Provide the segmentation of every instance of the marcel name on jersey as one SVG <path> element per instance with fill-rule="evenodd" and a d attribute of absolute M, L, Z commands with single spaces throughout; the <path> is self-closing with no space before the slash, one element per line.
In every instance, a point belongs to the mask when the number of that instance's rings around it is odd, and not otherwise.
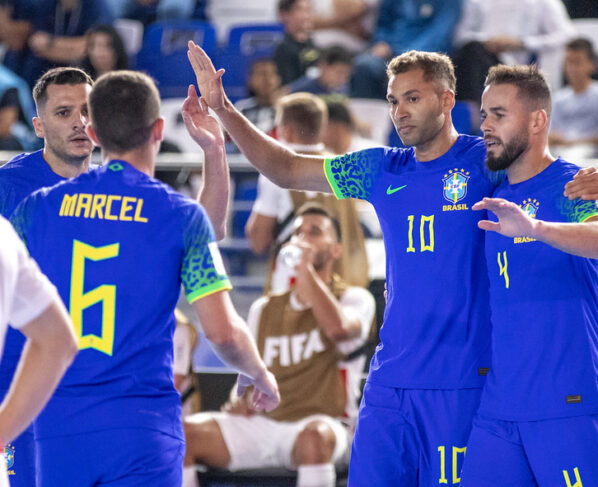
<path fill-rule="evenodd" d="M 143 214 L 143 206 L 144 202 L 143 198 L 138 198 L 131 196 L 126 196 L 111 194 L 104 194 L 76 193 L 71 195 L 64 194 L 60 208 L 59 216 L 84 218 L 147 223 L 148 219 Z"/>

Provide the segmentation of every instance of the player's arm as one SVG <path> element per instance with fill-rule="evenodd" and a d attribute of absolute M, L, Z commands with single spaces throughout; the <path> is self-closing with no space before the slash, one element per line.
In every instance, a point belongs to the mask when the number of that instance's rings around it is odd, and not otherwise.
<path fill-rule="evenodd" d="M 592 258 L 598 258 L 598 213 L 595 202 L 587 202 L 588 206 L 592 206 L 594 210 L 589 217 L 578 223 L 549 222 L 532 218 L 525 213 L 518 205 L 500 198 L 485 198 L 471 207 L 475 210 L 485 209 L 493 212 L 498 218 L 497 223 L 482 219 L 478 223 L 479 227 L 488 231 L 494 231 L 509 237 L 530 237 L 548 244 L 564 252 L 583 257 Z"/>
<path fill-rule="evenodd" d="M 237 313 L 233 306 L 227 291 L 220 291 L 196 300 L 192 304 L 199 318 L 206 337 L 211 343 L 214 350 L 220 358 L 242 374 L 239 378 L 239 394 L 243 393 L 245 387 L 252 385 L 256 388 L 253 397 L 253 409 L 257 411 L 264 410 L 270 411 L 276 407 L 280 399 L 276 382 L 273 375 L 268 371 L 258 352 L 257 348 L 244 321 Z"/>
<path fill-rule="evenodd" d="M 313 252 L 309 245 L 302 242 L 295 242 L 294 245 L 300 246 L 303 250 L 300 261 L 296 267 L 297 274 L 296 278 L 295 291 L 298 298 L 303 304 L 310 306 L 319 326 L 323 330 L 327 337 L 334 341 L 341 341 L 359 336 L 363 327 L 359 317 L 352 313 L 348 313 L 330 290 L 328 285 L 318 275 L 313 265 Z"/>
<path fill-rule="evenodd" d="M 202 187 L 198 196 L 198 200 L 206 210 L 214 228 L 217 240 L 221 240 L 226 234 L 226 227 L 227 213 L 230 189 L 230 179 L 226 157 L 226 153 L 223 133 L 216 119 L 209 114 L 207 105 L 204 100 L 199 98 L 194 87 L 189 85 L 188 95 L 184 102 L 182 109 L 182 114 L 188 133 L 204 152 Z"/>
<path fill-rule="evenodd" d="M 323 171 L 324 158 L 317 156 L 311 156 L 301 155 L 288 149 L 258 129 L 237 110 L 225 94 L 221 80 L 224 70 L 216 71 L 211 60 L 201 48 L 190 40 L 188 56 L 196 76 L 199 90 L 210 108 L 214 110 L 235 143 L 254 166 L 276 184 L 281 187 L 324 192 L 332 192 Z"/>
<path fill-rule="evenodd" d="M 276 218 L 258 213 L 252 210 L 247 222 L 245 229 L 246 236 L 249 241 L 251 249 L 254 253 L 261 254 L 266 252 L 270 247 L 274 240 L 274 230 L 276 223 Z"/>
<path fill-rule="evenodd" d="M 0 408 L 0 440 L 5 444 L 15 438 L 28 426 L 44 407 L 79 349 L 66 311 L 58 296 L 40 315 L 19 329 L 27 339 L 20 361 L 9 391 Z"/>

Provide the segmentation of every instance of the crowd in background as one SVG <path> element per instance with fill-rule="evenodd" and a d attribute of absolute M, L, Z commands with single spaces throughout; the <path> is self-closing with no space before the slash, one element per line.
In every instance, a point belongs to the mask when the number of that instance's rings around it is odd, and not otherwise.
<path fill-rule="evenodd" d="M 458 82 L 457 99 L 467 104 L 472 120 L 471 131 L 476 132 L 478 105 L 488 67 L 500 63 L 538 63 L 546 71 L 555 90 L 571 82 L 563 63 L 565 45 L 579 36 L 571 18 L 598 18 L 598 7 L 595 2 L 580 0 L 499 0 L 490 4 L 480 0 L 461 0 L 450 2 L 438 0 L 331 0 L 323 2 L 304 0 L 263 1 L 263 17 L 251 18 L 258 24 L 282 25 L 285 33 L 272 50 L 271 59 L 259 58 L 247 63 L 243 76 L 247 81 L 245 91 L 239 94 L 239 108 L 268 133 L 274 126 L 274 105 L 279 96 L 303 90 L 318 95 L 340 94 L 346 97 L 384 99 L 386 94 L 386 64 L 394 56 L 412 49 L 449 53 L 455 62 Z M 219 18 L 228 2 L 233 9 L 235 1 L 215 3 L 208 0 L 19 0 L 1 0 L 0 5 L 0 44 L 3 63 L 0 67 L 0 150 L 34 150 L 40 143 L 30 123 L 33 112 L 30 89 L 42 73 L 53 66 L 68 65 L 82 67 L 94 78 L 112 69 L 139 68 L 134 51 L 118 23 L 123 19 L 131 20 L 142 29 L 153 23 L 189 20 L 208 22 L 216 27 L 218 40 L 226 38 L 226 27 Z M 598 124 L 593 120 L 594 125 L 584 131 L 584 141 L 598 136 Z M 583 103 L 575 102 L 575 106 L 587 106 L 586 99 L 596 100 L 593 88 L 585 91 Z M 551 142 L 568 143 L 573 137 L 558 133 Z M 594 50 L 587 50 L 591 71 L 595 72 Z M 367 134 L 367 128 L 354 121 L 359 133 Z"/>

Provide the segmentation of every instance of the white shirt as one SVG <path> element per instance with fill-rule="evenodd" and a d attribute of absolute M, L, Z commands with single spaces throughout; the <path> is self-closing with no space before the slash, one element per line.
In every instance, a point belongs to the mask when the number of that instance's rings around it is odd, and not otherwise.
<path fill-rule="evenodd" d="M 530 52 L 539 52 L 554 49 L 564 45 L 568 39 L 575 35 L 575 30 L 571 21 L 561 0 L 466 0 L 463 11 L 462 17 L 455 34 L 455 45 L 460 46 L 472 40 L 483 42 L 494 37 L 507 35 L 522 41 L 527 51 L 502 53 L 499 57 L 504 64 L 525 64 L 529 62 Z"/>
<path fill-rule="evenodd" d="M 560 135 L 567 141 L 598 137 L 598 81 L 593 81 L 586 90 L 580 93 L 575 93 L 571 87 L 566 87 L 558 91 L 554 94 L 553 106 L 551 118 L 551 132 Z"/>
<path fill-rule="evenodd" d="M 0 216 L 0 350 L 2 349 L 8 323 L 15 328 L 20 328 L 39 316 L 58 296 L 56 289 L 42 273 L 34 260 L 29 257 L 28 252 L 9 222 L 4 218 Z"/>

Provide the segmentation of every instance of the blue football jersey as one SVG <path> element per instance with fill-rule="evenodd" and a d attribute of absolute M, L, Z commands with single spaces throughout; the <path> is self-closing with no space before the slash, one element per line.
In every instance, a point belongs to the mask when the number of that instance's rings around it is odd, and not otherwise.
<path fill-rule="evenodd" d="M 418 163 L 413 149 L 374 148 L 326 160 L 325 171 L 334 193 L 340 198 L 360 198 L 373 203 L 383 232 L 386 254 L 387 300 L 383 326 L 380 331 L 380 343 L 371 362 L 369 380 L 380 385 L 403 388 L 446 389 L 481 387 L 490 364 L 490 319 L 487 274 L 485 270 L 484 235 L 476 223 L 486 215 L 470 210 L 473 204 L 491 193 L 495 186 L 484 166 L 485 148 L 480 138 L 461 135 L 447 153 L 435 160 Z"/>
<path fill-rule="evenodd" d="M 480 412 L 492 418 L 513 421 L 526 421 L 598 413 L 598 276 L 597 261 L 568 254 L 544 243 L 528 238 L 509 238 L 490 231 L 486 238 L 486 253 L 490 283 L 493 331 L 493 363 L 482 398 Z M 542 220 L 558 222 L 581 222 L 598 214 L 595 201 L 570 200 L 563 196 L 563 186 L 573 178 L 579 167 L 558 159 L 540 173 L 527 181 L 511 185 L 505 180 L 494 195 L 517 203 L 531 216 Z"/>
<path fill-rule="evenodd" d="M 12 222 L 41 268 L 56 286 L 69 311 L 81 350 L 38 420 L 36 435 L 41 438 L 121 427 L 149 428 L 182 438 L 180 398 L 173 384 L 173 335 L 175 323 L 173 312 L 179 296 L 181 283 L 190 302 L 212 293 L 231 288 L 218 251 L 209 219 L 200 205 L 136 169 L 125 161 L 112 160 L 108 165 L 52 187 L 40 190 L 24 200 L 14 212 Z"/>
<path fill-rule="evenodd" d="M 65 179 L 53 172 L 42 156 L 43 150 L 35 151 L 37 152 L 20 154 L 12 159 L 0 168 L 0 212 L 4 217 L 9 218 L 18 204 L 27 196 L 42 187 L 51 186 Z M 7 392 L 16 368 L 26 339 L 21 332 L 9 327 L 7 332 L 4 351 L 0 365 L 0 391 Z"/>

